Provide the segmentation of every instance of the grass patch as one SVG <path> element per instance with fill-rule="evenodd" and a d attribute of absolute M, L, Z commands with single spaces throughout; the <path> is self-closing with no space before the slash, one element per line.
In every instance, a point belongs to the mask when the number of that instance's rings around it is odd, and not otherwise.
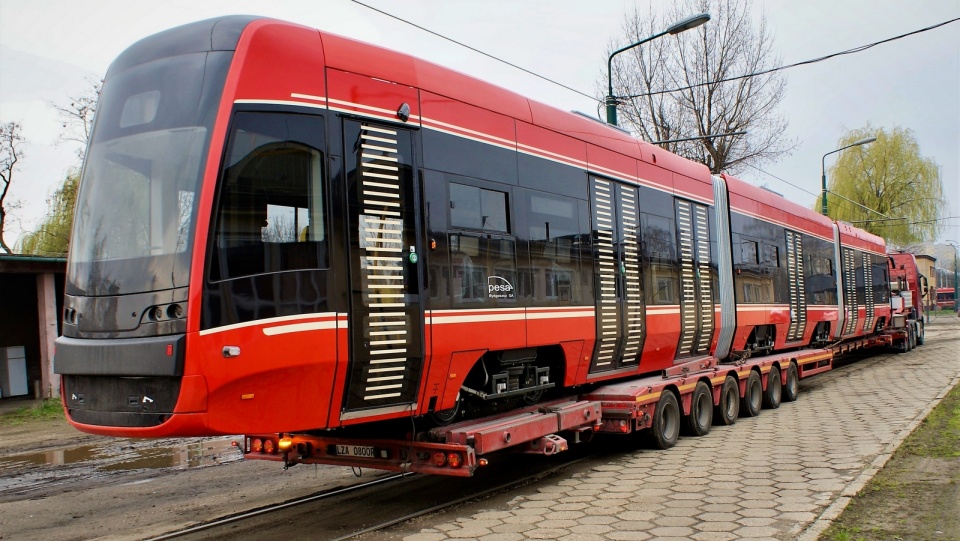
<path fill-rule="evenodd" d="M 897 452 L 901 453 L 928 458 L 955 458 L 960 457 L 960 385 L 953 389 L 919 426 L 913 435 L 907 439 Z"/>
<path fill-rule="evenodd" d="M 0 415 L 0 425 L 19 425 L 33 421 L 64 420 L 63 406 L 59 398 L 45 400 L 38 404 L 28 407 L 23 407 L 1 414 Z"/>
<path fill-rule="evenodd" d="M 960 521 L 957 517 L 954 504 L 960 497 L 960 385 L 949 392 L 899 448 L 888 463 L 854 498 L 838 519 L 820 537 L 820 541 L 873 541 L 897 539 L 923 540 L 960 539 Z"/>

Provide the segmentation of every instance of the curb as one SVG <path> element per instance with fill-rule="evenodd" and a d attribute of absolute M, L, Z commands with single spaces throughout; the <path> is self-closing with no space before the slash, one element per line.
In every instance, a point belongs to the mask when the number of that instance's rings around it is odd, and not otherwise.
<path fill-rule="evenodd" d="M 841 491 L 840 496 L 830 505 L 797 537 L 797 541 L 816 541 L 832 524 L 842 513 L 852 500 L 865 486 L 885 465 L 903 442 L 926 418 L 929 414 L 953 388 L 960 384 L 960 371 L 937 395 L 913 420 L 909 425 L 900 431 L 892 442 L 885 447 L 884 451 L 871 462 L 856 479 L 852 481 Z"/>

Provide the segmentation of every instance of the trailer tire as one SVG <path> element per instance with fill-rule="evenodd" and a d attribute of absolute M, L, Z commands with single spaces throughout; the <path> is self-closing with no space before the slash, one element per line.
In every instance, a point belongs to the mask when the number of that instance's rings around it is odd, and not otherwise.
<path fill-rule="evenodd" d="M 656 406 L 654 417 L 649 436 L 652 443 L 658 449 L 665 450 L 675 446 L 679 438 L 681 419 L 681 412 L 676 396 L 670 391 L 664 390 Z"/>
<path fill-rule="evenodd" d="M 918 326 L 919 330 L 916 337 L 916 346 L 920 346 L 924 344 L 925 327 L 921 322 Z"/>
<path fill-rule="evenodd" d="M 778 366 L 773 365 L 770 370 L 767 377 L 767 387 L 763 394 L 763 407 L 769 409 L 778 409 L 782 400 L 782 386 L 781 373 Z"/>
<path fill-rule="evenodd" d="M 715 409 L 714 419 L 717 424 L 728 426 L 735 423 L 739 415 L 740 398 L 738 381 L 732 376 L 727 376 L 721 388 L 719 403 Z"/>
<path fill-rule="evenodd" d="M 787 402 L 793 402 L 798 399 L 799 391 L 799 380 L 798 371 L 796 363 L 791 362 L 787 369 L 783 392 L 783 400 Z"/>
<path fill-rule="evenodd" d="M 702 381 L 697 383 L 691 397 L 690 410 L 690 414 L 684 418 L 684 433 L 690 435 L 699 437 L 708 434 L 713 421 L 713 406 L 712 393 L 709 385 Z"/>
<path fill-rule="evenodd" d="M 908 352 L 913 350 L 914 344 L 914 330 L 912 325 L 908 324 L 906 328 L 907 330 L 906 345 L 905 351 Z"/>
<path fill-rule="evenodd" d="M 745 385 L 744 395 L 741 400 L 740 412 L 741 416 L 748 417 L 754 417 L 759 415 L 762 407 L 763 397 L 763 390 L 761 377 L 757 371 L 751 371 Z"/>

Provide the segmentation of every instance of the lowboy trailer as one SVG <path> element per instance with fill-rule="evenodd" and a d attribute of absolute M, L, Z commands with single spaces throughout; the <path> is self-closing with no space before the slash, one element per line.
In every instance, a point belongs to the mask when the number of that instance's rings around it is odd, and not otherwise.
<path fill-rule="evenodd" d="M 831 370 L 835 357 L 859 349 L 892 346 L 897 331 L 893 330 L 819 349 L 806 349 L 751 358 L 727 365 L 710 356 L 679 365 L 656 375 L 597 386 L 579 395 L 557 399 L 503 413 L 406 434 L 403 438 L 370 439 L 294 433 L 246 435 L 243 448 L 245 459 L 280 461 L 287 467 L 297 464 L 321 464 L 468 477 L 490 462 L 492 454 L 507 452 L 550 455 L 569 449 L 569 445 L 588 441 L 597 433 L 626 435 L 646 431 L 655 448 L 666 449 L 675 445 L 681 432 L 694 436 L 705 435 L 713 425 L 731 425 L 740 417 L 758 416 L 763 408 L 775 409 L 784 401 L 795 401 L 799 394 L 799 380 Z"/>

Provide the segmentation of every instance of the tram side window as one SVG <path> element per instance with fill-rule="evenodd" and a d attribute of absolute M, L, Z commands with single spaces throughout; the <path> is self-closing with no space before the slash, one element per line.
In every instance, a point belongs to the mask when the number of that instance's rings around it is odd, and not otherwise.
<path fill-rule="evenodd" d="M 874 303 L 883 304 L 889 302 L 889 272 L 886 257 L 871 254 L 873 289 Z"/>
<path fill-rule="evenodd" d="M 449 243 L 451 266 L 451 284 L 454 304 L 468 304 L 516 302 L 517 294 L 516 257 L 515 242 L 511 239 L 496 238 L 462 233 L 449 234 Z"/>
<path fill-rule="evenodd" d="M 646 303 L 651 305 L 655 304 L 664 305 L 677 304 L 679 300 L 679 275 L 677 258 L 674 222 L 672 218 L 645 213 L 641 213 L 642 251 L 646 297 Z"/>
<path fill-rule="evenodd" d="M 757 303 L 770 302 L 772 294 L 772 282 L 764 275 L 760 262 L 760 245 L 757 241 L 746 239 L 740 240 L 739 258 L 735 261 L 736 267 L 736 279 L 739 284 L 737 302 L 748 303 Z"/>
<path fill-rule="evenodd" d="M 503 232 L 509 233 L 507 193 L 454 183 L 450 183 L 451 226 L 459 228 Z"/>
<path fill-rule="evenodd" d="M 530 257 L 530 268 L 523 273 L 521 295 L 528 292 L 538 301 L 580 302 L 581 279 L 580 274 L 580 234 L 578 204 L 577 200 L 562 196 L 531 191 L 525 193 L 524 201 L 527 221 Z"/>
<path fill-rule="evenodd" d="M 325 268 L 328 264 L 327 254 L 323 159 L 323 120 L 318 116 L 293 114 L 240 112 L 235 116 L 220 182 L 220 191 L 210 277 L 213 281 L 257 274 L 303 269 Z"/>
<path fill-rule="evenodd" d="M 803 255 L 805 291 L 807 298 L 807 303 L 813 305 L 837 305 L 836 286 L 836 279 L 833 261 L 834 245 L 822 239 L 804 236 L 803 241 Z"/>

